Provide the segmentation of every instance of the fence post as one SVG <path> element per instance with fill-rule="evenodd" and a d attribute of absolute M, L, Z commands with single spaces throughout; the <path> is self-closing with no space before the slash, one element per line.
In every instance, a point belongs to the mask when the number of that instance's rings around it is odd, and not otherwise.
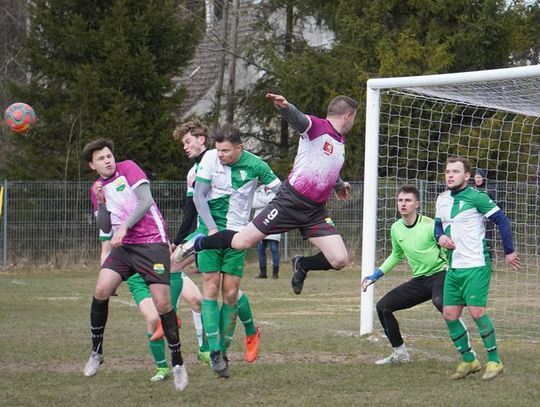
<path fill-rule="evenodd" d="M 8 234 L 8 183 L 7 179 L 4 179 L 3 188 L 1 196 L 0 203 L 4 208 L 0 207 L 0 214 L 3 214 L 3 240 L 2 238 L 3 244 L 3 268 L 6 269 L 7 267 L 8 255 L 7 257 L 8 241 L 7 242 Z"/>

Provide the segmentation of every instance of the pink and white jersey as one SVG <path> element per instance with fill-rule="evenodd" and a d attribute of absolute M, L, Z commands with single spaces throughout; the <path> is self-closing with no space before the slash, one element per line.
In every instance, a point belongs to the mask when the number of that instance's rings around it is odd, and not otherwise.
<path fill-rule="evenodd" d="M 135 188 L 143 183 L 149 183 L 144 171 L 134 162 L 129 160 L 116 163 L 116 173 L 111 177 L 107 179 L 98 178 L 103 183 L 107 209 L 111 214 L 111 219 L 113 231 L 126 221 L 135 208 L 137 203 L 137 198 L 134 192 Z M 165 224 L 162 214 L 154 203 L 145 215 L 131 228 L 127 232 L 123 240 L 123 244 L 167 243 L 168 239 L 166 233 Z M 91 187 L 90 192 L 94 209 L 97 215 L 97 199 Z"/>
<path fill-rule="evenodd" d="M 323 204 L 327 202 L 337 181 L 344 162 L 344 137 L 338 133 L 327 119 L 323 119 L 312 116 L 307 116 L 310 121 L 308 128 L 300 137 L 298 151 L 288 181 L 293 188 L 302 195 L 314 202 Z"/>

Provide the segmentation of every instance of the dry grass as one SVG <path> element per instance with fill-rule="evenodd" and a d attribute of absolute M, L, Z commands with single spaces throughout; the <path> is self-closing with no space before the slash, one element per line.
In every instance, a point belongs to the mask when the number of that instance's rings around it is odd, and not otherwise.
<path fill-rule="evenodd" d="M 413 323 L 403 318 L 402 328 L 414 360 L 411 364 L 394 367 L 374 366 L 373 361 L 389 353 L 389 345 L 379 332 L 369 337 L 359 338 L 359 315 L 358 270 L 353 268 L 340 272 L 311 273 L 307 281 L 304 294 L 296 297 L 290 290 L 289 269 L 285 266 L 280 280 L 255 280 L 253 267 L 244 279 L 243 288 L 250 298 L 257 323 L 262 329 L 261 357 L 255 364 L 247 364 L 242 359 L 243 328 L 238 324 L 235 342 L 230 352 L 232 376 L 229 380 L 218 380 L 207 366 L 200 365 L 195 358 L 196 342 L 189 310 L 181 306 L 183 348 L 191 383 L 185 393 L 174 392 L 171 382 L 153 384 L 149 382 L 153 367 L 145 344 L 144 325 L 124 286 L 112 300 L 104 347 L 106 360 L 98 375 L 90 379 L 82 376 L 82 368 L 88 356 L 90 343 L 88 328 L 89 307 L 96 276 L 94 271 L 61 270 L 15 271 L 0 274 L 0 382 L 1 406 L 62 406 L 113 405 L 118 406 L 237 405 L 276 405 L 463 406 L 536 406 L 539 398 L 540 352 L 538 344 L 527 340 L 504 338 L 499 343 L 507 371 L 492 382 L 483 383 L 478 375 L 456 383 L 448 379 L 458 361 L 458 355 L 445 335 L 425 335 L 418 322 Z M 433 323 L 440 323 L 428 304 L 407 312 Z M 477 333 L 473 329 L 473 338 L 481 360 L 485 359 Z M 195 282 L 200 283 L 200 276 L 194 276 Z"/>

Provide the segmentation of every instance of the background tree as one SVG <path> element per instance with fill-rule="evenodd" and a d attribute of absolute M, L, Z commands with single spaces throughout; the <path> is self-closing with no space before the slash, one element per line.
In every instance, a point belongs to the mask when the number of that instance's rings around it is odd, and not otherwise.
<path fill-rule="evenodd" d="M 268 69 L 258 82 L 244 94 L 244 108 L 252 122 L 261 130 L 258 136 L 265 146 L 276 146 L 278 131 L 277 112 L 263 100 L 263 94 L 270 90 L 281 93 L 305 112 L 323 115 L 325 106 L 336 94 L 347 94 L 361 101 L 356 125 L 348 137 L 347 161 L 342 174 L 347 179 L 358 179 L 363 172 L 365 83 L 368 78 L 442 73 L 508 67 L 513 54 L 526 55 L 533 53 L 539 38 L 536 28 L 523 26 L 536 20 L 537 5 L 527 5 L 520 1 L 509 4 L 504 0 L 448 0 L 444 1 L 426 0 L 338 0 L 330 2 L 323 0 L 271 0 L 266 2 L 258 25 L 260 36 L 256 39 L 251 56 Z M 330 47 L 313 47 L 305 40 L 304 29 L 309 22 L 314 22 L 320 27 L 335 34 Z M 290 5 L 293 5 L 293 27 L 289 54 L 285 52 L 285 31 L 282 22 Z M 275 157 L 277 149 L 265 148 L 268 155 Z"/>
<path fill-rule="evenodd" d="M 37 112 L 39 120 L 35 130 L 25 137 L 16 136 L 16 147 L 3 164 L 3 171 L 12 178 L 37 179 L 69 179 L 85 177 L 80 157 L 81 150 L 85 143 L 97 137 L 112 138 L 118 150 L 117 159 L 131 158 L 139 162 L 149 174 L 159 178 L 173 178 L 189 166 L 170 137 L 174 126 L 172 113 L 183 97 L 183 89 L 176 88 L 172 79 L 189 59 L 200 34 L 195 25 L 173 0 L 97 0 L 90 2 L 82 0 L 36 0 L 29 3 L 30 27 L 24 51 L 30 79 L 28 83 L 13 83 L 10 94 L 13 101 L 20 100 L 31 104 Z"/>

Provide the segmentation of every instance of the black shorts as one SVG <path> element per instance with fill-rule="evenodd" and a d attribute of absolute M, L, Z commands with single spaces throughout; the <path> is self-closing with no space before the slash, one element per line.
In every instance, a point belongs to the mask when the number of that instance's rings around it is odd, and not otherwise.
<path fill-rule="evenodd" d="M 130 244 L 121 246 L 117 248 L 113 248 L 104 262 L 102 268 L 110 269 L 118 273 L 124 282 L 135 273 L 139 273 L 148 286 L 154 283 L 170 285 L 170 252 L 167 244 L 159 243 L 151 243 L 149 244 Z"/>
<path fill-rule="evenodd" d="M 326 209 L 325 205 L 316 203 L 299 194 L 286 180 L 282 184 L 276 196 L 252 221 L 258 230 L 267 235 L 276 234 L 280 234 L 294 229 L 298 229 L 304 239 L 334 235 L 339 234 L 335 226 Z"/>

